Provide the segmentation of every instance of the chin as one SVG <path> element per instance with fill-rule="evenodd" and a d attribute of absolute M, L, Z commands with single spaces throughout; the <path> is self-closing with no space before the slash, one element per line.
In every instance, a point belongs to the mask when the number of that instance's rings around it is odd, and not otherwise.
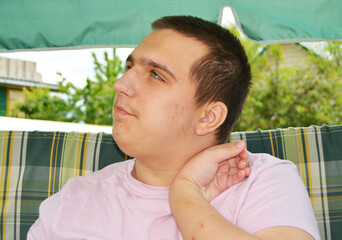
<path fill-rule="evenodd" d="M 129 141 L 130 140 L 124 137 L 125 136 L 118 134 L 113 128 L 112 135 L 115 142 L 122 152 L 131 157 L 135 157 L 135 151 L 134 147 L 131 147 L 135 145 L 135 144 Z"/>

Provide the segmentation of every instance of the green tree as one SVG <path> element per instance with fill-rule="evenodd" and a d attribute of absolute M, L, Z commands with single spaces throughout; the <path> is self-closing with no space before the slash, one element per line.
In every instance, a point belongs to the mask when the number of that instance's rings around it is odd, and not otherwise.
<path fill-rule="evenodd" d="M 326 124 L 330 125 L 341 124 L 342 114 L 342 42 L 328 42 L 320 54 L 311 53 L 307 63 L 291 67 L 284 67 L 284 63 L 282 45 L 271 45 L 266 47 L 252 42 L 245 38 L 241 38 L 252 66 L 253 84 L 250 94 L 247 100 L 241 117 L 234 127 L 233 131 L 241 131 L 261 129 L 269 129 Z M 99 62 L 93 53 L 95 77 L 94 81 L 88 77 L 85 88 L 78 88 L 68 81 L 60 74 L 62 79 L 59 83 L 59 91 L 64 94 L 64 98 L 53 96 L 45 89 L 33 89 L 25 92 L 26 96 L 26 102 L 18 104 L 15 115 L 33 119 L 47 119 L 61 121 L 84 122 L 86 123 L 112 125 L 111 113 L 114 93 L 112 86 L 118 77 L 124 73 L 122 63 L 113 50 L 114 59 L 109 59 L 106 52 L 104 56 L 105 64 Z M 234 28 L 233 33 L 239 34 Z"/>
<path fill-rule="evenodd" d="M 111 114 L 113 101 L 115 93 L 112 87 L 116 80 L 125 72 L 121 61 L 116 54 L 115 49 L 113 49 L 113 59 L 110 59 L 107 52 L 104 53 L 104 63 L 100 63 L 94 53 L 92 54 L 94 62 L 95 79 L 93 80 L 88 77 L 85 87 L 81 88 L 76 87 L 73 83 L 69 82 L 63 77 L 61 73 L 57 73 L 61 76 L 62 80 L 58 82 L 59 93 L 63 96 L 52 96 L 49 90 L 36 88 L 35 89 L 25 90 L 25 101 L 17 104 L 12 115 L 17 117 L 21 117 L 33 119 L 40 119 L 73 122 L 82 122 L 91 124 L 108 125 L 112 125 Z"/>
<path fill-rule="evenodd" d="M 56 96 L 51 96 L 49 89 L 39 88 L 28 89 L 24 88 L 25 102 L 21 103 L 21 102 L 16 104 L 15 108 L 12 112 L 11 116 L 18 117 L 34 119 L 40 119 L 53 120 L 58 119 L 58 121 L 63 121 L 70 122 L 74 120 L 72 117 L 68 116 L 69 108 L 70 106 L 62 99 Z"/>
<path fill-rule="evenodd" d="M 250 60 L 252 64 L 253 84 L 249 97 L 246 102 L 241 119 L 234 125 L 234 131 L 241 131 L 261 129 L 268 129 L 328 124 L 328 125 L 341 124 L 342 114 L 342 79 L 341 64 L 342 42 L 328 42 L 322 52 L 323 56 L 311 52 L 307 61 L 301 65 L 290 67 L 284 67 L 283 52 L 282 44 L 267 46 L 267 50 Z M 250 46 L 246 51 L 252 50 L 254 53 L 256 49 L 260 50 L 260 46 L 256 45 L 245 39 L 242 39 Z M 273 59 L 273 64 L 268 60 Z"/>

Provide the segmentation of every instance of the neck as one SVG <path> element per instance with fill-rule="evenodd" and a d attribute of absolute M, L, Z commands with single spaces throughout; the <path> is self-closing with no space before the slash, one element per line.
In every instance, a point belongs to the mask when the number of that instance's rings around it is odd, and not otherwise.
<path fill-rule="evenodd" d="M 165 154 L 161 154 L 151 155 L 143 157 L 136 157 L 135 164 L 131 173 L 132 177 L 145 184 L 153 186 L 170 186 L 172 182 L 178 173 L 181 168 L 194 156 L 203 150 L 216 144 L 215 138 L 213 141 L 208 141 L 200 142 L 186 146 L 184 149 L 181 147 L 174 151 L 170 151 Z"/>
<path fill-rule="evenodd" d="M 131 173 L 132 177 L 133 177 L 143 183 L 148 185 L 155 186 L 170 186 L 173 180 L 177 174 L 178 173 L 178 169 L 170 170 L 153 168 L 149 166 L 147 166 L 142 162 L 138 160 L 140 159 L 136 159 L 135 164 Z"/>

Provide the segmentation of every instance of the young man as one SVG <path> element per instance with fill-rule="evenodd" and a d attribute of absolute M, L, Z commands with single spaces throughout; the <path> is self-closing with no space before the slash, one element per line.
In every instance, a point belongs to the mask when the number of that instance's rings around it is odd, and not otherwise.
<path fill-rule="evenodd" d="M 228 31 L 215 24 L 197 18 L 180 16 L 162 18 L 153 23 L 154 31 L 143 40 L 127 59 L 127 72 L 113 85 L 116 92 L 113 110 L 113 137 L 121 149 L 129 155 L 134 156 L 135 160 L 114 164 L 89 176 L 75 178 L 69 181 L 60 192 L 41 203 L 39 218 L 29 231 L 28 239 L 233 239 L 283 239 L 300 240 L 319 239 L 316 220 L 305 188 L 294 165 L 290 162 L 277 159 L 268 155 L 246 153 L 244 142 L 225 144 L 233 124 L 239 116 L 250 85 L 250 68 L 243 48 L 237 39 Z"/>

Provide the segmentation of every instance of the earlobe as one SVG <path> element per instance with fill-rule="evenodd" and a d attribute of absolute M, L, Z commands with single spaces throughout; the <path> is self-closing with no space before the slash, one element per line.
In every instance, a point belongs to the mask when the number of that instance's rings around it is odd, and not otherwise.
<path fill-rule="evenodd" d="M 215 132 L 221 125 L 224 121 L 225 120 L 228 113 L 228 110 L 225 104 L 221 102 L 213 102 L 204 107 L 203 112 L 196 126 L 196 134 L 200 136 Z"/>

